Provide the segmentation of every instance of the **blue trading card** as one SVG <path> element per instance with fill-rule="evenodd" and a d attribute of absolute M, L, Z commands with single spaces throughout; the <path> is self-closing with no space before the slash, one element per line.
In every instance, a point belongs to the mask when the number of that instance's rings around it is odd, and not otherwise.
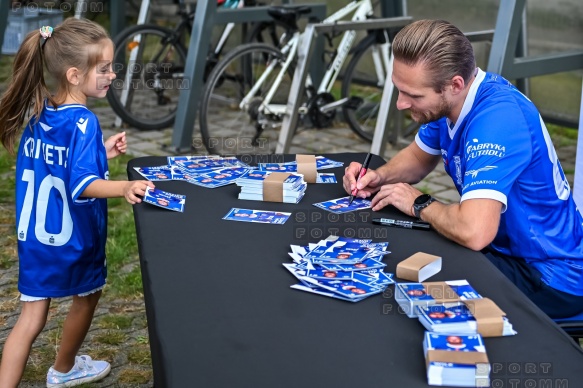
<path fill-rule="evenodd" d="M 351 204 L 349 204 L 349 196 L 313 204 L 315 206 L 334 213 L 339 214 L 360 210 L 371 208 L 371 202 L 372 201 L 360 198 L 355 198 Z"/>
<path fill-rule="evenodd" d="M 363 261 L 368 255 L 371 250 L 359 243 L 351 243 L 337 242 L 328 248 L 322 253 L 317 249 L 309 253 L 306 257 L 311 259 L 315 263 L 326 263 L 330 262 L 341 263 L 357 263 Z"/>
<path fill-rule="evenodd" d="M 402 290 L 404 295 L 409 299 L 413 301 L 433 301 L 433 297 L 427 294 L 427 292 L 423 284 L 417 283 L 399 283 L 398 287 L 399 286 Z"/>
<path fill-rule="evenodd" d="M 483 343 L 482 338 L 479 334 L 440 334 L 429 332 L 425 332 L 427 349 L 436 350 L 452 351 L 475 352 L 485 352 L 485 348 Z"/>
<path fill-rule="evenodd" d="M 291 172 L 297 172 L 297 161 L 289 161 L 291 162 L 277 163 L 262 163 L 258 164 L 259 171 L 268 171 Z M 343 166 L 343 162 L 334 161 L 325 157 L 321 156 L 316 156 L 316 169 L 318 170 L 334 168 Z"/>
<path fill-rule="evenodd" d="M 245 175 L 251 170 L 241 167 L 228 167 L 213 170 L 193 177 L 187 180 L 189 181 L 187 182 L 208 188 L 214 188 L 223 186 L 234 183 L 238 179 Z"/>
<path fill-rule="evenodd" d="M 260 171 L 286 172 L 297 172 L 297 166 L 296 162 L 288 162 L 284 163 L 262 163 L 258 165 Z"/>
<path fill-rule="evenodd" d="M 186 195 L 175 194 L 167 192 L 154 188 L 147 187 L 143 200 L 145 202 L 162 208 L 179 212 L 183 212 L 184 210 L 185 201 Z"/>
<path fill-rule="evenodd" d="M 166 181 L 172 179 L 172 171 L 169 165 L 162 165 L 164 166 L 142 167 L 133 167 L 137 172 L 145 178 L 151 181 Z"/>
<path fill-rule="evenodd" d="M 275 224 L 284 224 L 288 220 L 292 213 L 280 212 L 268 211 L 245 209 L 236 208 L 232 208 L 223 218 L 225 220 L 240 221 L 245 222 Z"/>
<path fill-rule="evenodd" d="M 394 284 L 395 282 L 392 278 L 393 274 L 386 273 L 381 270 L 370 270 L 366 271 L 353 272 L 353 279 L 358 280 L 369 285 L 374 286 L 382 287 L 384 288 L 391 284 Z"/>
<path fill-rule="evenodd" d="M 304 277 L 303 280 L 316 285 L 327 290 L 331 291 L 348 298 L 360 298 L 376 294 L 382 292 L 384 288 L 375 286 L 371 286 L 356 280 L 345 281 L 341 280 L 326 280 L 316 279 L 308 277 Z"/>
<path fill-rule="evenodd" d="M 352 279 L 352 272 L 342 271 L 333 271 L 322 269 L 314 269 L 312 270 L 306 270 L 304 274 L 306 276 L 318 279 L 328 280 L 335 279 L 349 280 Z"/>
<path fill-rule="evenodd" d="M 249 167 L 248 165 L 240 161 L 234 157 L 230 157 L 226 158 L 208 158 L 202 159 L 180 160 L 175 160 L 174 162 L 184 173 L 189 174 L 200 174 L 208 172 L 217 169 L 228 167 Z"/>
<path fill-rule="evenodd" d="M 425 307 L 419 309 L 420 313 L 432 326 L 437 324 L 458 323 L 460 322 L 475 321 L 475 319 L 468 308 L 464 304 L 460 303 L 456 305 L 447 307 L 447 306 L 439 304 Z"/>
<path fill-rule="evenodd" d="M 374 269 L 382 269 L 387 265 L 379 261 L 372 259 L 368 258 L 361 261 L 363 262 L 353 264 L 331 263 L 325 263 L 319 264 L 321 268 L 332 271 L 364 271 Z"/>
<path fill-rule="evenodd" d="M 334 173 L 318 173 L 316 183 L 337 183 L 337 181 Z"/>

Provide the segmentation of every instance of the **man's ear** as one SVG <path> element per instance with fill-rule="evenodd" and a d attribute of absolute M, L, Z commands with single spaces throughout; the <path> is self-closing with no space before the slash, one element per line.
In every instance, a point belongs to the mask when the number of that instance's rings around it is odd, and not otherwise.
<path fill-rule="evenodd" d="M 452 78 L 451 83 L 450 85 L 452 94 L 455 95 L 460 93 L 464 90 L 466 86 L 463 77 L 457 75 Z"/>
<path fill-rule="evenodd" d="M 80 84 L 81 80 L 81 75 L 79 69 L 75 68 L 76 67 L 72 67 L 67 70 L 66 75 L 67 79 L 70 84 L 74 86 L 78 86 Z"/>

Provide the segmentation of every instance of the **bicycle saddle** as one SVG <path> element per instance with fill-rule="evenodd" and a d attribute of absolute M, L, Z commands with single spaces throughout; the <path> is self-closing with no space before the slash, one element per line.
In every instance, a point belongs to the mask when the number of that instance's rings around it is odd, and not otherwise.
<path fill-rule="evenodd" d="M 282 23 L 287 27 L 293 30 L 298 30 L 297 24 L 297 20 L 301 15 L 308 14 L 312 11 L 310 6 L 301 6 L 276 6 L 270 7 L 267 11 L 270 16 L 274 19 Z"/>

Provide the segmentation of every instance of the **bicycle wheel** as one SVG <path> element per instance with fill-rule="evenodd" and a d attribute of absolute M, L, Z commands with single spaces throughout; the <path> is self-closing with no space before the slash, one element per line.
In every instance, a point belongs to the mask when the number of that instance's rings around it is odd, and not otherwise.
<path fill-rule="evenodd" d="M 209 75 L 201 100 L 199 116 L 202 139 L 209 153 L 223 155 L 244 154 L 273 153 L 276 146 L 283 114 L 288 97 L 293 73 L 293 69 L 289 69 L 275 89 L 275 93 L 267 109 L 260 110 L 261 105 L 280 71 L 284 56 L 277 48 L 266 44 L 252 43 L 238 47 L 226 54 Z M 265 75 L 265 80 L 253 96 L 247 96 L 261 75 Z M 275 67 L 268 76 L 264 71 L 270 64 Z M 246 96 L 250 98 L 246 103 L 242 102 Z"/>
<path fill-rule="evenodd" d="M 373 50 L 379 47 L 374 36 L 370 36 L 367 42 L 362 45 L 362 49 L 355 52 L 345 71 L 344 77 L 341 90 L 341 98 L 350 97 L 358 99 L 358 103 L 350 103 L 343 106 L 344 119 L 349 125 L 352 130 L 365 140 L 372 141 L 376 125 L 384 84 L 384 79 L 379 81 L 373 62 Z"/>
<path fill-rule="evenodd" d="M 115 38 L 114 67 L 117 76 L 107 96 L 109 103 L 118 116 L 126 123 L 141 130 L 152 130 L 164 128 L 169 126 L 174 122 L 180 90 L 189 86 L 184 79 L 185 51 L 172 30 L 154 25 L 138 25 L 124 30 Z"/>

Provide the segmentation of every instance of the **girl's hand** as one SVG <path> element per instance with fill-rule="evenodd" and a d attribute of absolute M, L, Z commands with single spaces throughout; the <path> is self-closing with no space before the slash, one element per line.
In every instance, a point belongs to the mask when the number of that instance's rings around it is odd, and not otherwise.
<path fill-rule="evenodd" d="M 107 139 L 104 144 L 106 149 L 107 159 L 111 159 L 127 152 L 127 143 L 126 139 L 125 132 L 123 132 L 114 135 Z"/>
<path fill-rule="evenodd" d="M 155 188 L 153 183 L 149 181 L 128 181 L 124 189 L 124 196 L 128 203 L 132 204 L 141 203 L 147 187 Z"/>

